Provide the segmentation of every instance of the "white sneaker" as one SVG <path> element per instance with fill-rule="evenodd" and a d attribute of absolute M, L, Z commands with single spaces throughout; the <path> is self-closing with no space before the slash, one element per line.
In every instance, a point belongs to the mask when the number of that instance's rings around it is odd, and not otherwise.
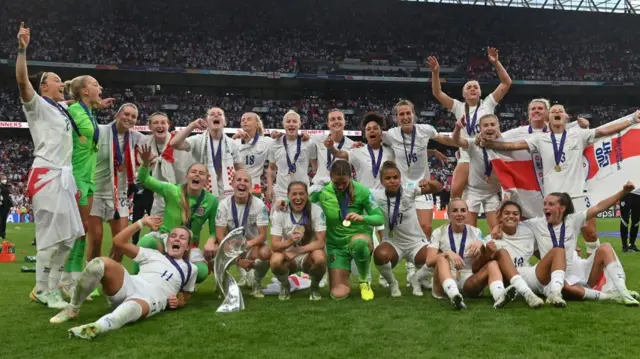
<path fill-rule="evenodd" d="M 30 293 L 30 299 L 35 302 L 41 304 L 47 305 L 49 296 L 48 295 L 49 292 L 45 290 L 45 291 L 36 292 L 35 287 Z"/>
<path fill-rule="evenodd" d="M 50 319 L 50 323 L 54 324 L 58 324 L 72 320 L 78 317 L 79 311 L 74 310 L 70 307 L 68 306 L 60 312 L 55 316 Z"/>
<path fill-rule="evenodd" d="M 395 281 L 389 285 L 389 288 L 391 297 L 401 297 L 402 295 L 402 294 L 399 287 L 399 283 L 397 280 L 393 280 Z"/>
<path fill-rule="evenodd" d="M 251 295 L 256 298 L 264 298 L 264 294 L 262 288 L 261 280 L 257 280 L 254 275 L 252 279 L 252 288 Z"/>
<path fill-rule="evenodd" d="M 75 327 L 68 330 L 70 338 L 75 336 L 76 337 L 84 339 L 92 339 L 96 337 L 101 331 L 101 327 L 96 323 L 86 324 L 81 326 Z"/>
<path fill-rule="evenodd" d="M 62 309 L 66 308 L 69 304 L 69 303 L 63 300 L 60 290 L 53 290 L 48 292 L 48 298 L 47 305 L 49 308 L 58 309 Z"/>
<path fill-rule="evenodd" d="M 624 296 L 615 291 L 611 291 L 613 292 L 608 293 L 611 297 L 613 299 L 619 303 L 623 304 L 627 306 L 636 306 L 640 305 L 640 304 L 636 298 L 634 298 L 633 294 L 628 291 L 628 293 Z"/>
<path fill-rule="evenodd" d="M 455 308 L 459 310 L 466 309 L 466 306 L 463 300 L 463 298 L 461 294 L 456 294 L 452 299 L 451 297 L 451 302 L 454 306 Z"/>
<path fill-rule="evenodd" d="M 409 279 L 409 283 L 412 288 L 412 294 L 415 296 L 422 296 L 424 295 L 422 291 L 421 284 L 417 277 L 417 273 L 414 273 Z"/>
<path fill-rule="evenodd" d="M 426 277 L 420 280 L 420 283 L 423 288 L 429 290 L 431 290 L 433 286 L 433 274 L 431 274 Z"/>
<path fill-rule="evenodd" d="M 547 297 L 546 302 L 554 306 L 554 307 L 563 308 L 567 306 L 567 305 L 566 301 L 562 298 L 561 294 L 551 294 Z"/>
<path fill-rule="evenodd" d="M 411 278 L 416 272 L 415 267 L 413 268 L 408 268 L 407 271 L 406 281 L 407 280 L 406 286 L 409 287 L 411 286 L 410 280 L 411 282 Z"/>
<path fill-rule="evenodd" d="M 310 290 L 310 294 L 309 299 L 313 301 L 316 301 L 321 300 L 322 297 L 318 288 L 311 287 Z"/>
<path fill-rule="evenodd" d="M 524 295 L 524 298 L 530 308 L 539 308 L 543 306 L 544 302 L 541 298 L 536 295 L 531 291 Z"/>
<path fill-rule="evenodd" d="M 325 274 L 321 280 L 318 287 L 323 288 L 327 285 L 328 279 L 328 275 L 326 272 Z"/>
<path fill-rule="evenodd" d="M 379 285 L 384 288 L 389 288 L 389 284 L 384 277 L 380 276 L 379 279 Z"/>
<path fill-rule="evenodd" d="M 496 301 L 494 304 L 494 308 L 502 308 L 508 303 L 514 300 L 517 294 L 517 290 L 514 286 L 510 286 L 506 288 L 502 294 Z"/>
<path fill-rule="evenodd" d="M 282 285 L 281 283 L 281 286 L 279 296 L 279 300 L 289 300 L 290 298 L 290 285 Z"/>

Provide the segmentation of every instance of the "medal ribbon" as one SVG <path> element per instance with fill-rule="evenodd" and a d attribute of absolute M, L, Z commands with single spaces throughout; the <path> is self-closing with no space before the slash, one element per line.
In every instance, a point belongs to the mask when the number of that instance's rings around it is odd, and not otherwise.
<path fill-rule="evenodd" d="M 118 134 L 115 122 L 112 125 L 112 157 L 114 169 L 113 173 L 114 209 L 114 219 L 116 220 L 120 219 L 119 210 L 119 194 L 118 190 L 119 184 L 119 177 L 120 167 L 124 164 L 126 167 L 128 185 L 134 184 L 134 173 L 133 164 L 131 160 L 130 135 L 129 131 L 125 132 L 124 137 L 124 157 L 119 144 Z"/>
<path fill-rule="evenodd" d="M 329 170 L 332 162 L 332 156 L 331 152 L 328 148 L 326 149 L 327 155 L 327 159 L 326 168 Z M 341 150 L 345 142 L 345 137 L 344 135 L 342 139 L 339 143 L 337 149 L 340 150 Z"/>
<path fill-rule="evenodd" d="M 553 146 L 554 154 L 554 155 L 556 166 L 559 166 L 561 162 L 563 152 L 567 134 L 567 130 L 564 130 L 562 134 L 559 146 L 558 146 L 556 138 L 554 133 L 552 131 L 550 134 Z"/>
<path fill-rule="evenodd" d="M 391 213 L 391 202 L 389 197 L 387 193 L 387 205 L 388 211 L 387 211 L 390 216 L 389 219 L 389 232 L 392 232 L 397 223 L 399 212 L 400 202 L 402 194 L 402 188 L 400 188 L 400 189 L 396 195 L 394 204 L 395 206 L 393 210 L 393 213 Z"/>
<path fill-rule="evenodd" d="M 191 229 L 191 227 L 194 217 L 194 215 L 200 206 L 204 199 L 206 190 L 205 192 L 204 188 L 201 192 L 194 205 L 191 209 L 191 212 L 189 220 L 185 225 L 187 228 Z"/>
<path fill-rule="evenodd" d="M 293 161 L 291 161 L 289 154 L 286 137 L 286 136 L 287 135 L 283 136 L 283 144 L 286 155 L 287 163 L 289 170 L 290 173 L 295 173 L 296 171 L 296 163 L 300 154 L 301 150 L 301 145 L 302 139 L 300 135 L 297 136 L 296 145 L 296 153 L 295 153 Z"/>
<path fill-rule="evenodd" d="M 240 222 L 238 218 L 238 212 L 235 200 L 235 196 L 232 196 L 231 202 L 232 206 L 232 214 L 234 222 L 235 228 L 239 228 L 240 226 L 239 224 Z M 242 219 L 243 235 L 246 231 L 246 225 L 247 223 L 250 204 L 250 197 L 245 206 Z"/>
<path fill-rule="evenodd" d="M 560 229 L 560 237 L 559 242 L 556 236 L 555 231 L 552 224 L 548 222 L 548 229 L 550 233 L 551 239 L 553 243 L 553 247 L 556 248 L 565 248 L 565 237 L 566 229 L 564 221 L 563 222 Z"/>
<path fill-rule="evenodd" d="M 303 212 L 300 221 L 296 221 L 293 215 L 293 212 L 290 205 L 290 212 L 289 210 L 290 218 L 292 224 L 297 225 L 303 226 L 307 224 L 308 219 L 306 215 L 303 210 Z"/>
<path fill-rule="evenodd" d="M 528 129 L 528 133 L 531 134 L 533 133 L 533 129 L 531 125 L 529 125 Z M 548 131 L 547 126 L 545 125 L 542 130 L 543 133 L 547 133 Z"/>
<path fill-rule="evenodd" d="M 472 137 L 475 132 L 477 120 L 478 111 L 480 107 L 480 103 L 478 103 L 474 112 L 474 114 L 472 119 L 471 122 L 469 118 L 468 107 L 467 109 L 467 113 L 465 114 L 466 124 L 466 129 L 469 136 Z"/>
<path fill-rule="evenodd" d="M 251 145 L 255 145 L 256 141 L 257 142 L 259 138 L 259 134 L 257 131 L 256 134 L 254 138 L 249 144 Z M 240 142 L 243 144 L 245 144 L 245 140 L 244 139 Z"/>
<path fill-rule="evenodd" d="M 488 154 L 485 148 L 482 148 L 483 153 L 484 167 L 484 173 L 486 177 L 490 177 L 492 172 L 492 163 L 489 161 Z"/>
<path fill-rule="evenodd" d="M 175 259 L 167 254 L 166 257 L 173 266 L 175 267 L 179 274 L 181 278 L 181 282 L 180 293 L 184 288 L 191 276 L 192 272 L 192 268 L 190 263 L 186 262 L 188 269 L 186 279 L 182 269 L 175 260 Z"/>
<path fill-rule="evenodd" d="M 378 177 L 379 170 L 381 165 L 383 154 L 383 146 L 379 149 L 378 154 L 378 158 L 376 161 L 375 155 L 372 148 L 367 144 L 367 148 L 372 162 L 372 171 L 373 177 L 374 179 Z"/>
<path fill-rule="evenodd" d="M 414 124 L 412 131 L 411 137 L 410 150 L 408 154 L 407 155 L 407 150 L 406 148 L 404 132 L 400 131 L 403 139 L 403 145 L 406 159 L 408 167 L 410 168 L 411 164 L 411 162 L 414 152 L 416 133 L 416 128 Z"/>
<path fill-rule="evenodd" d="M 464 252 L 466 243 L 467 235 L 467 228 L 465 224 L 462 237 L 460 244 L 460 247 L 458 251 L 456 251 L 456 247 L 455 242 L 453 230 L 451 225 L 449 225 L 448 232 L 450 247 L 453 252 L 457 252 L 459 256 L 463 259 L 464 259 Z"/>
<path fill-rule="evenodd" d="M 336 199 L 338 199 L 340 207 L 340 211 L 341 217 L 343 221 L 345 220 L 348 213 L 349 208 L 349 204 L 350 198 L 349 191 L 347 188 L 344 192 L 344 200 L 340 201 L 336 192 Z"/>
<path fill-rule="evenodd" d="M 220 176 L 221 172 L 221 167 L 222 147 L 222 143 L 224 140 L 224 135 L 220 138 L 218 146 L 217 152 L 214 152 L 213 138 L 209 133 L 209 142 L 213 165 L 216 172 L 217 176 Z"/>

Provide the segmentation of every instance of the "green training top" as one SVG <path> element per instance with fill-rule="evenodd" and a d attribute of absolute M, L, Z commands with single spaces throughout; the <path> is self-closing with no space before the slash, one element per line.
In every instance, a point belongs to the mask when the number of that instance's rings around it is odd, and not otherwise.
<path fill-rule="evenodd" d="M 355 192 L 353 204 L 350 201 L 348 212 L 356 213 L 364 216 L 364 222 L 352 222 L 348 228 L 343 225 L 343 217 L 340 210 L 340 201 L 344 200 L 346 192 L 337 192 L 331 183 L 324 186 L 320 192 L 311 193 L 309 200 L 314 203 L 318 203 L 322 208 L 326 218 L 327 236 L 327 249 L 336 249 L 343 248 L 349 245 L 352 237 L 357 234 L 364 234 L 371 235 L 373 231 L 371 226 L 379 226 L 384 224 L 384 216 L 382 212 L 369 189 L 356 181 L 352 180 L 353 187 Z"/>
<path fill-rule="evenodd" d="M 82 181 L 83 182 L 94 183 L 96 169 L 97 155 L 97 143 L 94 143 L 94 134 L 98 125 L 93 114 L 91 109 L 87 107 L 89 114 L 79 101 L 68 107 L 68 112 L 80 133 L 80 137 L 74 127 L 73 132 L 73 142 L 72 165 L 74 178 L 76 182 Z"/>
<path fill-rule="evenodd" d="M 187 224 L 182 222 L 181 202 L 182 188 L 185 185 L 178 185 L 160 181 L 150 175 L 150 168 L 146 166 L 141 166 L 138 172 L 138 182 L 151 191 L 159 194 L 165 199 L 165 207 L 163 219 L 163 223 L 159 231 L 163 233 L 168 233 L 173 229 Z M 191 230 L 193 233 L 193 243 L 198 244 L 200 235 L 205 222 L 208 220 L 209 230 L 210 235 L 215 235 L 215 218 L 217 211 L 219 201 L 213 194 L 203 189 L 204 197 L 197 209 L 193 210 L 193 206 L 197 203 L 199 196 L 194 196 L 188 195 L 191 212 Z"/>

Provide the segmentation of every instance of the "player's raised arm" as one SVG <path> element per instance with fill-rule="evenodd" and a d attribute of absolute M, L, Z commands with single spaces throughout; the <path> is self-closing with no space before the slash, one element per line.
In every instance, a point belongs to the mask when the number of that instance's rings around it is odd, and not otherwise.
<path fill-rule="evenodd" d="M 125 255 L 130 258 L 134 258 L 138 255 L 139 247 L 129 242 L 129 241 L 137 231 L 141 231 L 145 226 L 150 228 L 151 230 L 156 231 L 162 223 L 162 218 L 158 216 L 148 216 L 128 226 L 113 238 L 113 245 Z"/>
<path fill-rule="evenodd" d="M 449 110 L 452 110 L 454 105 L 454 100 L 442 91 L 440 79 L 440 66 L 438 61 L 435 56 L 429 56 L 427 59 L 427 63 L 432 73 L 432 93 L 439 103 Z"/>
<path fill-rule="evenodd" d="M 25 27 L 23 22 L 21 22 L 17 37 L 18 41 L 18 51 L 16 61 L 16 79 L 17 81 L 21 99 L 23 103 L 30 102 L 35 94 L 35 90 L 29 79 L 26 55 L 26 50 L 30 41 L 30 29 Z M 42 77 L 43 77 L 47 74 L 43 72 Z"/>
<path fill-rule="evenodd" d="M 492 95 L 496 103 L 498 103 L 502 100 L 509 90 L 512 83 L 512 81 L 506 70 L 503 66 L 499 60 L 498 55 L 498 49 L 489 46 L 488 51 L 488 58 L 490 63 L 493 64 L 496 69 L 500 82 L 499 86 L 493 91 Z"/>

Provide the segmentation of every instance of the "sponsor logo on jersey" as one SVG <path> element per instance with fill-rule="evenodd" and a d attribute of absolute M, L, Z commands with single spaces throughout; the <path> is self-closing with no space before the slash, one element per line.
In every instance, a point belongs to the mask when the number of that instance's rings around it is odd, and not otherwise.
<path fill-rule="evenodd" d="M 201 206 L 199 207 L 198 207 L 197 211 L 196 211 L 199 216 L 204 216 L 205 212 L 205 208 Z"/>

